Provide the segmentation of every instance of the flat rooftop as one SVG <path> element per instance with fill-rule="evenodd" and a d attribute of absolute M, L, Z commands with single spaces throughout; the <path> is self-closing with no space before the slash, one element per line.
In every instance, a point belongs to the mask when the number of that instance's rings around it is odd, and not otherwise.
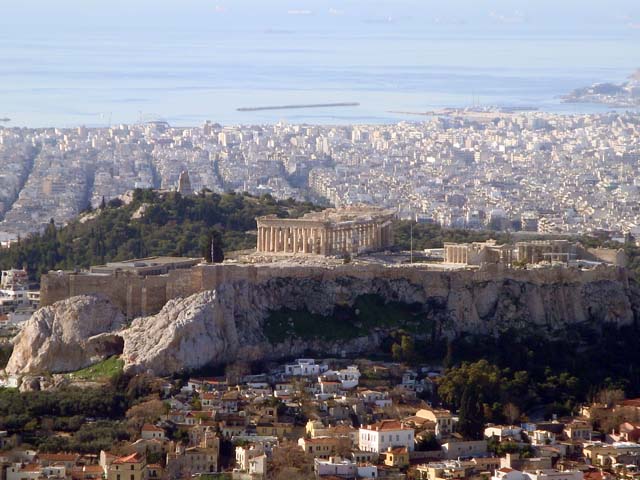
<path fill-rule="evenodd" d="M 118 271 L 129 271 L 133 273 L 148 275 L 156 275 L 166 273 L 171 269 L 188 268 L 203 262 L 202 258 L 181 257 L 159 256 L 151 257 L 114 262 L 110 262 L 103 265 L 94 266 L 90 267 L 90 273 L 109 274 Z"/>

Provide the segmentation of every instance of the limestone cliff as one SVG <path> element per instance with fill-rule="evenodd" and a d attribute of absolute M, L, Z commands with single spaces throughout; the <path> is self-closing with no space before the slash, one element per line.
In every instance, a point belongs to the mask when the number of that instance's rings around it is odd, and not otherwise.
<path fill-rule="evenodd" d="M 233 281 L 222 284 L 216 289 L 169 301 L 158 314 L 135 319 L 129 328 L 118 330 L 122 322 L 122 316 L 99 300 L 90 301 L 85 297 L 57 303 L 36 313 L 18 339 L 8 368 L 10 372 L 59 371 L 84 367 L 94 358 L 111 353 L 94 347 L 99 332 L 106 338 L 121 337 L 126 369 L 163 374 L 242 359 L 273 359 L 312 352 L 321 355 L 355 354 L 375 350 L 392 329 L 406 328 L 418 335 L 454 337 L 463 333 L 494 334 L 510 329 L 531 329 L 550 334 L 582 322 L 598 329 L 609 324 L 625 325 L 634 322 L 640 312 L 640 290 L 635 282 L 629 281 L 622 270 L 604 269 L 599 272 L 571 272 L 559 270 L 543 272 L 505 272 L 489 275 L 485 273 L 407 271 L 406 275 L 375 276 L 326 274 L 303 277 L 273 277 L 259 282 Z M 49 325 L 58 322 L 62 326 L 56 330 Z M 76 326 L 89 321 L 90 327 Z"/>
<path fill-rule="evenodd" d="M 125 325 L 125 319 L 121 312 L 111 304 L 107 298 L 98 296 L 78 296 L 57 303 L 51 306 L 41 308 L 33 314 L 14 341 L 14 350 L 6 368 L 7 373 L 31 373 L 72 371 L 81 369 L 122 350 L 122 339 L 109 333 L 116 331 Z"/>

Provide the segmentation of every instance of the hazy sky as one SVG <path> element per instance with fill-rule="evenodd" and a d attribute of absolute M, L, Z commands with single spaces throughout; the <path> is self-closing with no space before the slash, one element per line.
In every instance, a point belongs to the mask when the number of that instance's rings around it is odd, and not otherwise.
<path fill-rule="evenodd" d="M 621 28 L 640 28 L 640 1 L 635 0 L 378 0 L 124 0 L 24 0 L 3 2 L 0 24 L 9 27 L 66 26 L 87 27 L 103 25 L 138 25 L 142 27 L 169 26 L 176 23 L 191 22 L 196 25 L 222 21 L 228 28 L 250 26 L 255 23 L 274 24 L 290 22 L 291 17 L 308 17 L 302 22 L 310 24 L 321 22 L 325 18 L 344 18 L 352 20 L 375 21 L 384 19 L 395 22 L 418 23 L 501 24 L 524 25 L 544 27 L 596 28 L 600 25 L 617 26 Z"/>

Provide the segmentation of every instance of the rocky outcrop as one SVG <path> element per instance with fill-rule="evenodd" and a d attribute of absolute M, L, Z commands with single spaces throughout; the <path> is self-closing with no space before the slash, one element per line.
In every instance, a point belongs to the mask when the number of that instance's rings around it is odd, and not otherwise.
<path fill-rule="evenodd" d="M 496 334 L 512 329 L 532 330 L 550 335 L 579 323 L 602 329 L 609 324 L 626 325 L 635 321 L 640 311 L 640 291 L 636 283 L 628 280 L 623 270 L 606 269 L 599 272 L 570 272 L 561 269 L 547 272 L 511 272 L 492 275 L 469 272 L 430 272 L 409 270 L 405 279 L 395 274 L 389 277 L 339 276 L 275 277 L 259 282 L 233 281 L 222 284 L 216 289 L 169 301 L 158 314 L 135 319 L 129 328 L 121 329 L 123 317 L 103 300 L 80 297 L 55 304 L 36 313 L 17 340 L 16 348 L 7 369 L 12 372 L 60 371 L 80 368 L 117 350 L 119 338 L 126 370 L 165 374 L 197 368 L 207 364 L 220 364 L 237 360 L 275 359 L 312 352 L 325 355 L 352 355 L 375 350 L 394 328 L 393 324 L 357 329 L 355 335 L 339 337 L 321 334 L 303 338 L 289 333 L 276 338 L 265 333 L 265 325 L 271 314 L 282 309 L 326 316 L 332 315 L 336 307 L 344 309 L 354 306 L 358 299 L 368 295 L 390 302 L 413 305 L 419 313 L 413 330 L 451 338 L 464 333 L 479 334 Z M 348 321 L 359 322 L 356 316 Z"/>
<path fill-rule="evenodd" d="M 346 277 L 337 280 L 303 279 L 275 279 L 257 284 L 240 282 L 224 285 L 215 291 L 199 293 L 185 299 L 170 301 L 159 314 L 135 320 L 130 328 L 123 332 L 125 368 L 165 373 L 235 360 L 275 359 L 312 352 L 328 355 L 355 354 L 375 350 L 393 327 L 375 329 L 357 337 L 338 340 L 285 336 L 273 344 L 265 339 L 264 320 L 273 311 L 283 309 L 330 315 L 336 305 L 352 306 L 358 297 L 373 294 L 389 301 L 420 305 L 425 319 L 436 323 L 439 334 L 450 338 L 463 333 L 495 334 L 508 329 L 534 329 L 539 332 L 554 332 L 578 323 L 626 325 L 632 323 L 640 309 L 640 292 L 620 282 L 609 280 L 581 283 L 551 283 L 542 285 L 510 279 L 451 285 L 444 295 L 407 280 L 365 279 Z"/>
<path fill-rule="evenodd" d="M 122 340 L 119 336 L 111 334 L 125 325 L 125 319 L 121 312 L 111 304 L 107 298 L 98 296 L 78 296 L 40 309 L 32 315 L 14 341 L 14 349 L 6 368 L 7 374 L 74 371 L 90 365 L 111 355 L 118 354 L 122 351 Z"/>

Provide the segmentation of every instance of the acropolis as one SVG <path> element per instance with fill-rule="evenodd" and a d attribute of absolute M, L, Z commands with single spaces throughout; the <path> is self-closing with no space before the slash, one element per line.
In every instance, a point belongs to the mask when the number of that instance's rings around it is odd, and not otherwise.
<path fill-rule="evenodd" d="M 258 237 L 257 242 L 257 253 L 290 255 L 305 254 L 329 256 L 338 255 L 356 255 L 361 253 L 385 249 L 393 244 L 392 221 L 396 213 L 392 210 L 370 207 L 348 207 L 339 209 L 327 209 L 320 212 L 311 212 L 297 219 L 281 218 L 271 215 L 257 218 Z"/>

